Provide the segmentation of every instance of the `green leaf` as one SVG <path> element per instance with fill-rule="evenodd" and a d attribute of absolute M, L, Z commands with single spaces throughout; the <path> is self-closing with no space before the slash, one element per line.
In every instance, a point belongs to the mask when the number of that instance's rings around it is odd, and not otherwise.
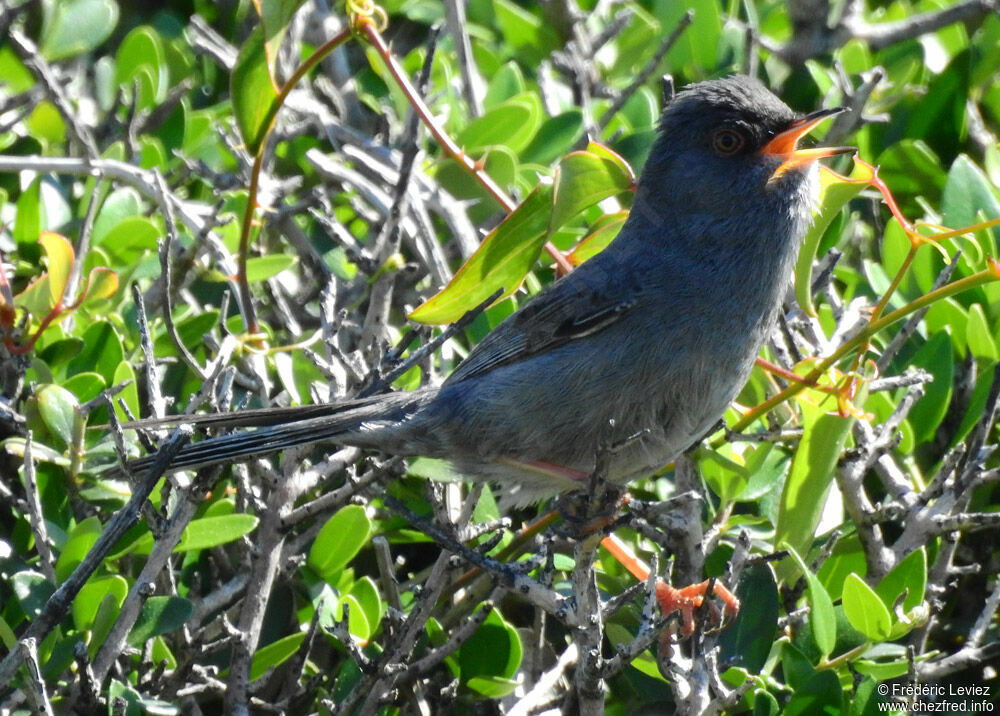
<path fill-rule="evenodd" d="M 79 403 L 87 402 L 98 396 L 107 384 L 99 374 L 91 372 L 85 372 L 76 374 L 62 383 L 62 387 L 71 392 L 75 397 Z M 137 415 L 138 411 L 132 414 Z"/>
<path fill-rule="evenodd" d="M 544 243 L 548 226 L 552 193 L 551 185 L 539 184 L 509 216 L 491 232 L 445 287 L 410 314 L 410 319 L 420 323 L 439 324 L 453 322 L 503 286 L 505 298 L 516 292 L 524 277 L 534 264 Z"/>
<path fill-rule="evenodd" d="M 106 243 L 113 243 L 112 250 L 118 247 L 118 240 L 127 240 L 127 234 L 132 231 L 141 235 L 145 235 L 145 229 L 140 227 L 136 224 L 125 224 L 121 233 L 115 236 L 108 236 L 116 227 L 130 219 L 140 219 L 144 223 L 152 223 L 150 219 L 140 216 L 143 210 L 141 200 L 137 192 L 130 188 L 122 188 L 111 192 L 104 201 L 97 215 L 92 233 L 92 243 L 96 246 L 102 246 Z M 163 233 L 157 230 L 157 236 Z"/>
<path fill-rule="evenodd" d="M 812 268 L 821 239 L 833 220 L 840 212 L 846 203 L 867 186 L 866 180 L 872 178 L 871 170 L 860 163 L 856 163 L 848 180 L 822 166 L 820 173 L 820 198 L 816 209 L 813 213 L 813 223 L 805 235 L 799 252 L 795 270 L 795 291 L 798 304 L 807 315 L 815 316 L 816 312 L 812 300 Z"/>
<path fill-rule="evenodd" d="M 780 548 L 787 549 L 805 577 L 807 585 L 806 599 L 810 607 L 810 615 L 809 619 L 816 645 L 824 658 L 833 652 L 836 642 L 836 617 L 831 599 L 819 580 L 807 566 L 792 545 L 784 544 Z"/>
<path fill-rule="evenodd" d="M 621 211 L 604 215 L 591 227 L 591 231 L 576 247 L 568 256 L 570 262 L 577 266 L 601 251 L 612 242 L 621 230 L 628 216 L 628 211 Z"/>
<path fill-rule="evenodd" d="M 946 330 L 932 335 L 910 360 L 908 364 L 916 368 L 922 368 L 932 374 L 934 378 L 932 382 L 925 384 L 925 395 L 915 403 L 909 414 L 908 419 L 914 430 L 914 438 L 919 444 L 932 440 L 939 424 L 944 419 L 951 401 L 952 388 L 954 380 L 954 361 L 951 336 Z"/>
<path fill-rule="evenodd" d="M 114 0 L 44 0 L 42 4 L 42 28 L 39 49 L 44 58 L 53 62 L 91 51 L 100 45 L 110 36 L 118 22 L 119 8 Z"/>
<path fill-rule="evenodd" d="M 13 592 L 23 612 L 32 620 L 38 617 L 47 602 L 55 590 L 55 586 L 41 574 L 30 570 L 23 570 L 15 573 L 10 579 Z"/>
<path fill-rule="evenodd" d="M 547 57 L 550 52 L 561 46 L 556 31 L 538 17 L 510 0 L 493 0 L 495 19 L 501 30 L 506 44 L 510 46 L 521 61 L 535 66 Z"/>
<path fill-rule="evenodd" d="M 100 520 L 96 517 L 89 517 L 78 523 L 70 532 L 56 562 L 55 569 L 56 579 L 62 583 L 82 561 L 100 536 L 103 528 Z"/>
<path fill-rule="evenodd" d="M 173 548 L 173 553 L 180 553 L 204 550 L 232 542 L 255 530 L 260 520 L 255 516 L 243 513 L 237 513 L 226 515 L 193 519 L 185 529 L 178 544 Z M 130 545 L 128 552 L 132 554 L 150 554 L 155 541 L 153 535 L 148 532 Z"/>
<path fill-rule="evenodd" d="M 149 26 L 140 26 L 133 29 L 124 39 L 118 49 L 116 56 L 116 79 L 119 86 L 131 87 L 138 82 L 138 89 L 132 102 L 140 109 L 151 108 L 165 99 L 169 83 L 169 71 L 161 38 L 155 29 Z"/>
<path fill-rule="evenodd" d="M 746 568 L 741 576 L 736 592 L 741 604 L 740 610 L 735 622 L 720 634 L 719 641 L 723 663 L 744 668 L 751 673 L 760 673 L 772 648 L 776 636 L 779 611 L 779 598 L 775 577 L 770 566 L 765 563 Z"/>
<path fill-rule="evenodd" d="M 93 323 L 83 332 L 84 347 L 82 351 L 71 360 L 67 368 L 67 375 L 73 375 L 80 372 L 96 372 L 102 376 L 107 383 L 111 384 L 118 366 L 124 358 L 124 353 L 121 341 L 116 330 L 110 322 L 101 320 Z"/>
<path fill-rule="evenodd" d="M 368 617 L 363 608 L 355 597 L 351 595 L 347 595 L 342 599 L 338 605 L 339 618 L 343 619 L 343 609 L 347 607 L 348 619 L 348 630 L 351 635 L 361 643 L 367 643 L 373 632 L 374 625 L 368 620 Z"/>
<path fill-rule="evenodd" d="M 629 188 L 632 183 L 632 175 L 623 169 L 623 162 L 607 155 L 609 150 L 599 153 L 591 150 L 597 146 L 592 143 L 586 151 L 573 152 L 562 160 L 556 174 L 553 196 L 553 210 L 549 225 L 549 235 L 585 209 L 596 204 L 607 197 L 613 196 Z"/>
<path fill-rule="evenodd" d="M 247 260 L 247 280 L 251 283 L 263 282 L 296 264 L 297 259 L 294 255 L 286 254 L 272 254 L 267 256 L 252 257 Z"/>
<path fill-rule="evenodd" d="M 116 575 L 109 576 L 92 578 L 81 589 L 72 602 L 71 611 L 76 628 L 81 631 L 89 630 L 93 626 L 103 600 L 107 597 L 111 597 L 112 603 L 119 609 L 128 593 L 128 583 L 123 577 Z"/>
<path fill-rule="evenodd" d="M 904 557 L 893 569 L 882 578 L 875 590 L 887 608 L 891 610 L 899 598 L 905 591 L 906 595 L 902 603 L 903 612 L 908 612 L 922 603 L 925 594 L 927 575 L 927 556 L 925 547 L 920 547 Z"/>
<path fill-rule="evenodd" d="M 16 204 L 17 209 L 13 235 L 15 242 L 19 244 L 25 244 L 37 241 L 47 223 L 45 208 L 41 200 L 41 179 L 37 178 L 29 186 L 21 192 Z"/>
<path fill-rule="evenodd" d="M 124 411 L 118 404 L 118 400 L 123 401 L 133 416 L 141 415 L 141 411 L 139 401 L 137 376 L 134 368 L 130 362 L 122 361 L 116 369 L 112 381 L 113 385 L 125 384 L 124 388 L 117 396 L 113 404 L 119 419 L 123 421 L 127 419 Z"/>
<path fill-rule="evenodd" d="M 862 680 L 856 687 L 853 695 L 850 701 L 850 716 L 874 716 L 881 712 L 880 706 L 884 701 L 880 697 L 876 690 L 878 683 L 875 679 L 870 676 L 866 676 Z"/>
<path fill-rule="evenodd" d="M 803 435 L 796 448 L 790 472 L 783 489 L 775 532 L 775 544 L 786 542 L 804 554 L 811 546 L 815 529 L 819 523 L 840 454 L 856 418 L 852 416 L 842 417 L 836 413 L 837 405 L 832 396 L 814 391 L 804 391 L 796 397 L 802 412 Z M 864 405 L 865 394 L 861 393 L 855 399 L 856 406 Z"/>
<path fill-rule="evenodd" d="M 71 444 L 73 440 L 74 427 L 79 419 L 79 404 L 74 394 L 61 386 L 52 384 L 47 384 L 40 387 L 36 393 L 37 403 L 40 416 L 47 427 L 67 444 Z"/>
<path fill-rule="evenodd" d="M 490 110 L 526 90 L 524 76 L 518 64 L 512 60 L 504 64 L 490 79 L 483 102 L 484 109 Z"/>
<path fill-rule="evenodd" d="M 967 333 L 967 346 L 974 357 L 984 359 L 992 363 L 1000 362 L 1000 353 L 995 342 L 987 319 L 981 305 L 977 303 L 970 307 L 968 314 Z"/>
<path fill-rule="evenodd" d="M 581 110 L 574 108 L 545 120 L 530 143 L 520 154 L 521 160 L 526 163 L 535 163 L 545 165 L 562 156 L 572 148 L 583 134 L 583 116 Z"/>
<path fill-rule="evenodd" d="M 250 669 L 250 678 L 251 682 L 262 677 L 270 667 L 279 665 L 294 655 L 298 650 L 306 636 L 304 632 L 298 632 L 279 639 L 258 649 L 254 654 Z"/>
<path fill-rule="evenodd" d="M 36 319 L 45 317 L 62 302 L 67 282 L 74 262 L 74 249 L 66 238 L 56 233 L 45 231 L 38 236 L 38 243 L 42 245 L 46 258 L 47 272 L 16 297 L 15 304 L 24 308 Z"/>
<path fill-rule="evenodd" d="M 851 574 L 845 580 L 842 599 L 845 613 L 852 626 L 870 640 L 876 642 L 885 640 L 889 635 L 892 624 L 892 618 L 886 606 L 873 589 L 855 574 Z"/>
<path fill-rule="evenodd" d="M 461 680 L 471 689 L 485 696 L 492 698 L 508 693 L 507 682 L 515 675 L 521 664 L 523 651 L 517 630 L 503 618 L 498 609 L 493 609 L 473 635 L 459 650 L 458 659 L 461 672 Z"/>
<path fill-rule="evenodd" d="M 91 635 L 89 643 L 89 650 L 92 657 L 95 655 L 109 634 L 120 614 L 121 605 L 124 601 L 124 597 L 119 597 L 118 588 L 114 587 L 106 592 L 101 599 L 89 628 Z M 125 584 L 127 595 L 127 582 Z"/>
<path fill-rule="evenodd" d="M 349 504 L 330 517 L 320 530 L 310 549 L 307 563 L 322 577 L 328 581 L 339 573 L 355 556 L 367 542 L 372 530 L 372 525 L 362 506 Z"/>
<path fill-rule="evenodd" d="M 148 251 L 153 251 L 157 249 L 157 241 L 164 233 L 152 219 L 141 216 L 125 216 L 112 227 L 105 230 L 95 244 L 101 246 L 111 255 L 126 263 L 137 260 L 140 256 Z M 127 211 L 127 206 L 121 209 Z M 110 211 L 108 215 L 110 221 L 111 215 Z"/>
<path fill-rule="evenodd" d="M 127 639 L 128 643 L 133 646 L 139 646 L 151 638 L 177 630 L 189 619 L 193 611 L 193 604 L 189 600 L 175 596 L 152 596 L 144 602 L 139 615 Z"/>
<path fill-rule="evenodd" d="M 941 200 L 942 215 L 945 225 L 957 229 L 979 222 L 978 214 L 981 210 L 989 220 L 1000 216 L 1000 201 L 985 174 L 969 157 L 963 154 L 958 156 L 950 167 Z"/>
<path fill-rule="evenodd" d="M 377 586 L 372 578 L 368 576 L 363 576 L 351 587 L 348 595 L 354 602 L 352 609 L 355 604 L 369 626 L 369 630 L 363 637 L 364 641 L 369 639 L 380 623 L 385 610 L 385 606 L 380 597 Z M 352 634 L 360 636 L 352 630 Z"/>
<path fill-rule="evenodd" d="M 469 155 L 476 155 L 490 147 L 500 145 L 505 146 L 516 153 L 526 148 L 537 131 L 541 123 L 542 109 L 540 101 L 536 95 L 525 93 L 509 100 L 488 111 L 482 116 L 468 123 L 456 137 L 456 141 Z"/>
<path fill-rule="evenodd" d="M 864 576 L 867 562 L 859 537 L 855 534 L 848 534 L 839 539 L 834 547 L 832 554 L 826 559 L 818 570 L 817 576 L 833 600 L 841 599 L 844 582 L 849 574 L 854 573 Z"/>
<path fill-rule="evenodd" d="M 276 66 L 279 50 L 290 20 L 299 7 L 303 4 L 304 0 L 253 0 L 261 19 L 268 70 L 275 85 L 278 85 Z"/>
<path fill-rule="evenodd" d="M 241 135 L 249 153 L 255 155 L 264 138 L 277 108 L 278 89 L 269 74 L 262 27 L 257 26 L 240 49 L 230 80 L 230 93 L 232 98 L 233 112 Z"/>

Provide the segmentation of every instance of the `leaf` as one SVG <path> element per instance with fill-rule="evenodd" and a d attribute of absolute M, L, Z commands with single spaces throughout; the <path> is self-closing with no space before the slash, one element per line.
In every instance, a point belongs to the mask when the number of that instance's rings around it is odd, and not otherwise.
<path fill-rule="evenodd" d="M 549 225 L 549 235 L 584 210 L 606 198 L 628 189 L 632 182 L 631 172 L 624 169 L 623 162 L 612 157 L 592 150 L 596 145 L 592 142 L 587 151 L 573 152 L 562 160 L 556 174 L 553 196 L 553 209 Z"/>
<path fill-rule="evenodd" d="M 118 22 L 119 8 L 114 0 L 45 0 L 42 4 L 42 28 L 39 49 L 44 58 L 53 62 L 88 52 L 98 47 L 110 36 Z"/>
<path fill-rule="evenodd" d="M 68 445 L 73 442 L 74 426 L 79 419 L 79 404 L 75 395 L 64 387 L 52 384 L 47 384 L 38 388 L 36 396 L 39 413 L 47 428 L 57 435 Z"/>
<path fill-rule="evenodd" d="M 30 570 L 23 570 L 15 573 L 9 579 L 14 594 L 22 611 L 32 620 L 38 617 L 47 602 L 55 590 L 55 586 L 41 574 Z"/>
<path fill-rule="evenodd" d="M 367 542 L 372 530 L 372 525 L 362 506 L 349 504 L 330 517 L 320 530 L 309 551 L 308 564 L 322 577 L 328 580 L 333 577 L 350 562 Z"/>
<path fill-rule="evenodd" d="M 507 692 L 507 681 L 513 678 L 521 664 L 523 651 L 519 635 L 514 627 L 504 619 L 499 610 L 494 608 L 473 635 L 459 650 L 458 657 L 462 681 L 470 688 L 487 697 L 494 698 Z"/>
<path fill-rule="evenodd" d="M 278 88 L 269 74 L 262 27 L 258 25 L 247 39 L 239 53 L 231 74 L 230 87 L 234 115 L 241 135 L 249 153 L 255 155 L 266 134 L 277 107 Z"/>
<path fill-rule="evenodd" d="M 38 243 L 41 244 L 46 255 L 47 271 L 42 277 L 31 284 L 15 298 L 15 304 L 24 308 L 36 319 L 45 317 L 62 302 L 69 275 L 72 269 L 75 254 L 72 246 L 66 238 L 58 234 L 45 231 L 38 236 Z"/>
<path fill-rule="evenodd" d="M 591 227 L 591 231 L 573 250 L 568 256 L 571 263 L 578 265 L 597 254 L 613 241 L 621 230 L 628 216 L 628 211 L 621 211 L 604 215 Z"/>
<path fill-rule="evenodd" d="M 851 625 L 868 639 L 876 642 L 885 640 L 889 635 L 892 624 L 892 618 L 886 606 L 873 589 L 855 574 L 850 574 L 845 581 L 842 596 L 844 611 Z"/>
<path fill-rule="evenodd" d="M 541 21 L 538 17 L 510 0 L 492 0 L 495 20 L 503 35 L 505 42 L 512 47 L 521 61 L 535 67 L 561 44 L 555 30 Z"/>
<path fill-rule="evenodd" d="M 820 172 L 820 196 L 817 208 L 813 213 L 813 222 L 802 241 L 795 269 L 795 293 L 799 305 L 807 315 L 816 316 L 816 311 L 812 301 L 812 268 L 820 242 L 827 229 L 847 202 L 867 186 L 866 180 L 873 178 L 872 172 L 867 166 L 856 162 L 849 178 L 844 177 L 822 166 Z"/>
<path fill-rule="evenodd" d="M 967 332 L 967 346 L 974 357 L 984 359 L 992 363 L 1000 362 L 1000 353 L 994 340 L 985 314 L 981 305 L 977 303 L 970 307 L 968 315 Z"/>
<path fill-rule="evenodd" d="M 888 573 L 881 580 L 875 590 L 887 608 L 891 610 L 899 598 L 905 591 L 906 595 L 902 603 L 903 612 L 908 612 L 922 603 L 925 593 L 927 577 L 927 556 L 925 547 L 921 547 L 906 556 Z"/>
<path fill-rule="evenodd" d="M 297 259 L 294 255 L 284 254 L 273 254 L 265 256 L 252 257 L 247 260 L 247 280 L 251 283 L 263 282 L 296 264 Z"/>
<path fill-rule="evenodd" d="M 115 295 L 119 287 L 118 275 L 113 271 L 105 267 L 96 267 L 89 272 L 84 290 L 86 291 L 82 305 L 88 305 L 93 302 L 109 298 Z"/>
<path fill-rule="evenodd" d="M 290 19 L 305 0 L 253 0 L 254 5 L 261 19 L 261 26 L 263 30 L 264 42 L 268 71 L 276 87 L 279 81 L 276 72 L 276 64 L 280 47 L 287 30 Z"/>
<path fill-rule="evenodd" d="M 101 375 L 107 384 L 111 384 L 114 374 L 124 357 L 124 352 L 121 341 L 115 328 L 110 322 L 101 320 L 93 323 L 83 332 L 84 349 L 71 360 L 67 368 L 67 375 L 73 375 L 80 372 L 95 372 Z"/>
<path fill-rule="evenodd" d="M 71 605 L 71 612 L 76 628 L 81 631 L 89 630 L 94 625 L 96 617 L 101 608 L 102 601 L 107 597 L 111 597 L 112 603 L 119 609 L 128 593 L 128 583 L 123 577 L 116 575 L 111 575 L 104 577 L 96 577 L 89 580 L 80 590 Z"/>
<path fill-rule="evenodd" d="M 788 544 L 783 544 L 778 548 L 787 549 L 805 577 L 807 585 L 806 599 L 810 607 L 810 623 L 816 645 L 824 658 L 833 652 L 836 642 L 836 618 L 832 602 L 827 592 L 818 579 L 807 566 L 793 546 Z"/>
<path fill-rule="evenodd" d="M 162 41 L 158 32 L 151 26 L 140 26 L 133 29 L 122 42 L 116 54 L 116 79 L 119 86 L 131 87 L 138 84 L 133 102 L 139 108 L 151 108 L 166 98 L 169 81 L 169 70 Z"/>
<path fill-rule="evenodd" d="M 352 608 L 357 604 L 357 611 L 362 615 L 369 626 L 369 631 L 362 637 L 366 642 L 378 627 L 385 611 L 385 606 L 380 597 L 377 586 L 371 577 L 363 576 L 351 587 L 348 596 L 353 601 Z M 357 636 L 361 635 L 351 629 L 351 633 Z"/>
<path fill-rule="evenodd" d="M 185 529 L 178 544 L 173 548 L 173 554 L 204 550 L 232 542 L 255 530 L 260 520 L 255 516 L 243 513 L 201 518 L 191 521 Z M 150 554 L 155 541 L 153 535 L 149 531 L 129 546 L 128 554 Z"/>
<path fill-rule="evenodd" d="M 105 249 L 110 255 L 118 258 L 127 263 L 137 260 L 140 256 L 148 251 L 156 250 L 158 238 L 162 236 L 163 232 L 157 224 L 147 217 L 139 216 L 126 216 L 106 230 L 95 243 Z M 108 221 L 113 220 L 113 213 L 108 212 Z M 121 206 L 120 210 L 127 211 L 128 206 Z M 122 201 L 127 202 L 127 198 Z"/>
<path fill-rule="evenodd" d="M 521 160 L 526 163 L 536 163 L 545 165 L 562 156 L 574 146 L 579 138 L 583 135 L 583 115 L 580 109 L 574 108 L 555 116 L 547 118 L 543 123 L 528 146 L 520 154 Z"/>
<path fill-rule="evenodd" d="M 804 554 L 811 547 L 815 530 L 820 521 L 838 459 L 856 418 L 852 416 L 844 417 L 827 411 L 838 409 L 834 397 L 810 390 L 799 394 L 796 400 L 802 411 L 803 435 L 796 448 L 790 472 L 785 482 L 780 501 L 778 519 L 775 529 L 775 544 L 786 542 Z M 860 393 L 854 403 L 859 406 L 864 405 L 865 393 Z M 800 370 L 809 367 L 813 361 L 800 363 Z M 786 576 L 779 569 L 779 575 Z"/>
<path fill-rule="evenodd" d="M 736 592 L 741 604 L 740 610 L 735 622 L 720 634 L 719 641 L 723 662 L 744 668 L 751 673 L 760 673 L 772 648 L 778 626 L 779 600 L 775 576 L 768 564 L 760 564 L 746 568 L 741 576 Z"/>
<path fill-rule="evenodd" d="M 135 369 L 130 362 L 122 361 L 116 368 L 112 381 L 113 385 L 126 384 L 113 402 L 114 408 L 119 418 L 123 422 L 128 419 L 124 410 L 119 404 L 119 400 L 123 402 L 133 416 L 141 414 L 138 391 L 138 379 Z"/>
<path fill-rule="evenodd" d="M 408 318 L 420 323 L 439 324 L 453 322 L 494 293 L 500 287 L 504 288 L 503 298 L 512 295 L 518 288 L 537 258 L 545 239 L 548 226 L 552 187 L 547 184 L 539 184 L 510 215 L 493 230 L 443 289 L 412 312 Z"/>
<path fill-rule="evenodd" d="M 283 637 L 260 648 L 254 653 L 250 669 L 250 682 L 254 681 L 264 675 L 270 667 L 280 665 L 296 653 L 304 640 L 306 635 L 303 631 Z"/>
<path fill-rule="evenodd" d="M 951 337 L 946 330 L 933 335 L 910 359 L 909 364 L 915 368 L 922 368 L 933 375 L 933 381 L 925 384 L 925 395 L 915 403 L 908 416 L 908 420 L 913 428 L 915 440 L 919 443 L 930 441 L 947 412 L 951 399 L 955 368 Z"/>
<path fill-rule="evenodd" d="M 88 517 L 76 525 L 70 532 L 56 562 L 55 573 L 58 582 L 62 583 L 83 560 L 91 548 L 95 544 L 103 529 L 101 522 L 97 517 Z"/>
<path fill-rule="evenodd" d="M 75 397 L 79 403 L 87 402 L 97 397 L 107 384 L 99 374 L 91 372 L 85 372 L 76 374 L 62 383 L 62 387 L 71 392 Z M 137 410 L 133 415 L 139 414 Z M 120 393 L 118 397 L 122 397 Z"/>
<path fill-rule="evenodd" d="M 468 154 L 478 154 L 490 147 L 500 145 L 505 146 L 516 153 L 526 148 L 537 131 L 541 121 L 542 106 L 536 95 L 524 93 L 503 103 L 488 111 L 482 116 L 468 123 L 456 137 L 456 141 Z"/>
<path fill-rule="evenodd" d="M 512 60 L 504 64 L 490 79 L 483 101 L 483 107 L 489 110 L 525 91 L 526 87 L 524 76 L 520 66 Z"/>
<path fill-rule="evenodd" d="M 143 603 L 140 613 L 127 638 L 128 643 L 133 646 L 139 646 L 151 638 L 177 630 L 189 619 L 193 611 L 193 605 L 191 601 L 177 596 L 152 596 Z"/>
<path fill-rule="evenodd" d="M 981 210 L 987 219 L 1000 218 L 1000 202 L 983 170 L 979 168 L 971 158 L 963 154 L 957 157 L 950 167 L 941 200 L 941 205 L 943 220 L 946 225 L 956 229 L 971 225 L 981 220 L 977 215 Z"/>

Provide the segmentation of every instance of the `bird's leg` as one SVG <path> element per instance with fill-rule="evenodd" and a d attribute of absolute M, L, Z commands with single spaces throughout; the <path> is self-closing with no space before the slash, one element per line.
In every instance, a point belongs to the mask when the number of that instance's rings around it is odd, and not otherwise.
<path fill-rule="evenodd" d="M 655 595 L 664 615 L 680 612 L 682 619 L 681 634 L 685 637 L 690 636 L 695 630 L 695 611 L 703 607 L 706 595 L 713 594 L 723 602 L 724 606 L 722 615 L 720 615 L 717 608 L 709 602 L 712 617 L 711 621 L 718 623 L 717 629 L 724 628 L 727 618 L 734 618 L 740 609 L 739 599 L 728 590 L 725 586 L 713 579 L 700 583 L 677 589 L 661 581 L 657 582 Z"/>

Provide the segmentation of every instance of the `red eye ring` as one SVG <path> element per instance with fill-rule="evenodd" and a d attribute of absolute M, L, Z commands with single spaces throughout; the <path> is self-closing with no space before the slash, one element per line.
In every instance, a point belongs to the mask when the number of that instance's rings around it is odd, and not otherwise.
<path fill-rule="evenodd" d="M 713 150 L 720 156 L 732 156 L 741 150 L 745 145 L 745 139 L 741 133 L 735 130 L 727 128 L 715 130 L 712 136 L 711 141 Z"/>

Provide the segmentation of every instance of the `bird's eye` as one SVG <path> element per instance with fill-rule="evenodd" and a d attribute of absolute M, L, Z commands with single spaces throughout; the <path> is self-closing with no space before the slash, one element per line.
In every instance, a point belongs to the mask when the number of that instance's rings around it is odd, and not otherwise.
<path fill-rule="evenodd" d="M 719 129 L 714 132 L 711 140 L 714 151 L 721 156 L 729 156 L 733 155 L 742 149 L 745 143 L 744 137 L 738 132 L 732 129 Z"/>

